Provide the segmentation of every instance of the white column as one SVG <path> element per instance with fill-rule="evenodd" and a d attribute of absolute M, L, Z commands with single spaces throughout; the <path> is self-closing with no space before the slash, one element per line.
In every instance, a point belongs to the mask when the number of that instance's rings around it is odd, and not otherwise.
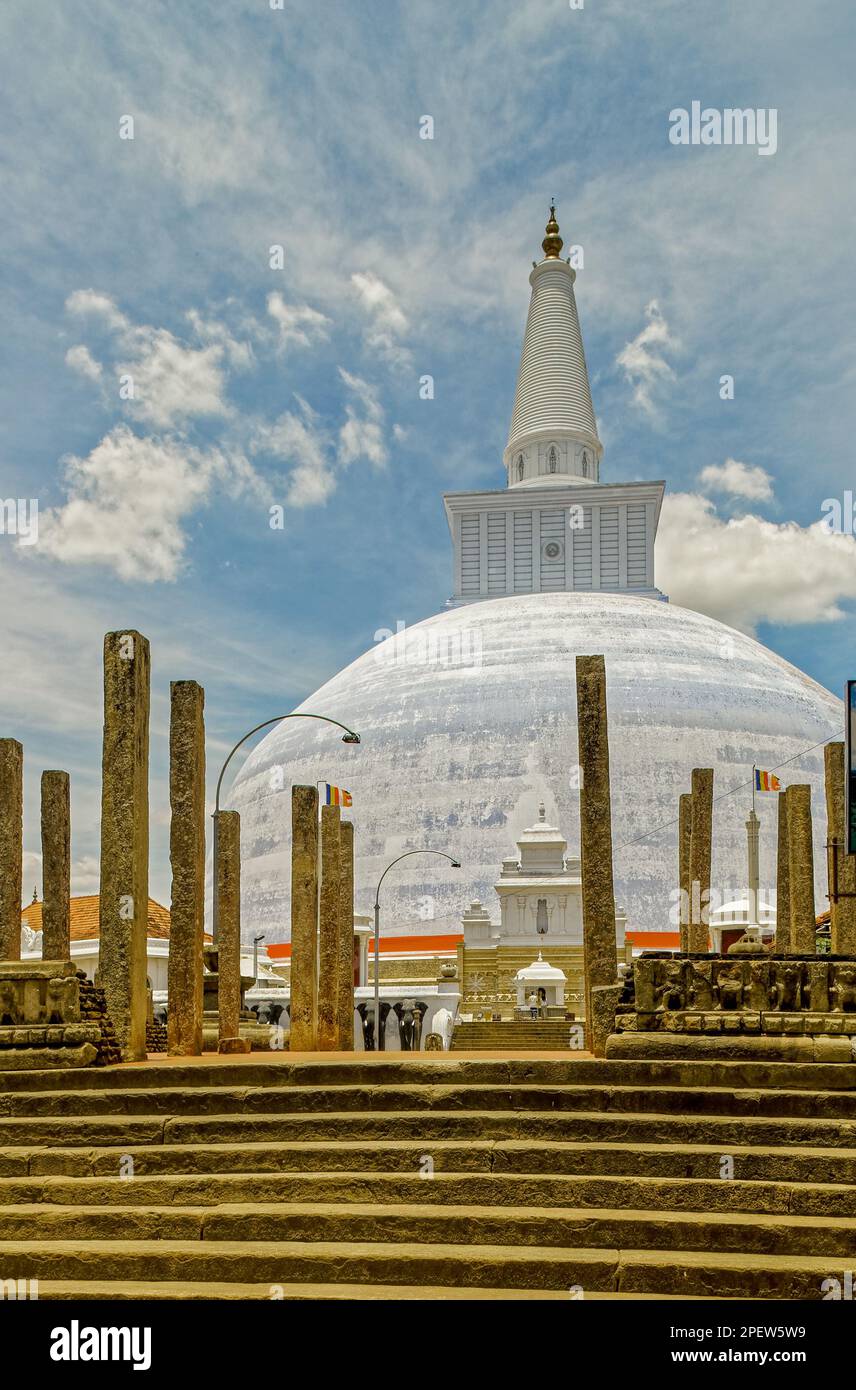
<path fill-rule="evenodd" d="M 646 503 L 646 519 L 645 534 L 646 556 L 646 585 L 650 588 L 654 588 L 654 542 L 655 520 L 655 503 Z"/>
<path fill-rule="evenodd" d="M 753 808 L 746 822 L 747 838 L 748 898 L 748 919 L 750 923 L 758 923 L 758 904 L 760 883 L 759 860 L 759 820 Z"/>
<path fill-rule="evenodd" d="M 479 515 L 479 592 L 481 596 L 487 596 L 488 590 L 488 553 L 487 530 L 487 514 L 484 510 Z"/>
<path fill-rule="evenodd" d="M 505 590 L 508 595 L 512 595 L 515 591 L 514 558 L 514 511 L 508 510 L 505 515 L 506 521 L 506 579 Z"/>
<path fill-rule="evenodd" d="M 541 592 L 541 575 L 540 571 L 541 549 L 541 531 L 540 526 L 541 514 L 539 509 L 533 507 L 532 516 L 532 574 L 533 592 Z"/>
<path fill-rule="evenodd" d="M 601 586 L 600 573 L 600 506 L 593 503 L 591 508 L 592 530 L 592 591 L 599 591 Z"/>

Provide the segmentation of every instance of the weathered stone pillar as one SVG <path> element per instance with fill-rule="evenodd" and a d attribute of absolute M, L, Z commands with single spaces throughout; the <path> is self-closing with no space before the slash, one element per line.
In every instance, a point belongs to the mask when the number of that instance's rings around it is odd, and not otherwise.
<path fill-rule="evenodd" d="M 339 1046 L 338 1024 L 339 974 L 339 943 L 341 912 L 341 831 L 339 806 L 322 805 L 321 810 L 321 864 L 317 1031 L 317 1045 L 319 1050 L 337 1050 Z"/>
<path fill-rule="evenodd" d="M 576 657 L 578 748 L 580 771 L 580 811 L 586 1040 L 588 1049 L 599 1057 L 605 1052 L 605 1028 L 614 1028 L 614 1018 L 605 1024 L 601 1012 L 596 1029 L 592 993 L 595 987 L 616 985 L 617 963 L 611 822 L 611 810 L 605 662 L 602 655 Z"/>
<path fill-rule="evenodd" d="M 0 961 L 20 961 L 22 898 L 23 812 L 23 746 L 15 739 L 0 739 Z"/>
<path fill-rule="evenodd" d="M 688 928 L 688 951 L 705 953 L 709 951 L 709 925 L 712 848 L 712 830 L 714 770 L 709 768 L 695 768 L 692 773 L 692 818 L 690 852 L 690 920 Z"/>
<path fill-rule="evenodd" d="M 202 1055 L 204 892 L 205 870 L 205 762 L 204 689 L 195 681 L 171 682 L 170 755 L 170 859 L 172 874 L 170 935 L 168 966 L 168 1052 L 173 1055 Z"/>
<path fill-rule="evenodd" d="M 351 821 L 342 820 L 340 830 L 340 907 L 338 939 L 339 944 L 337 1022 L 340 1050 L 352 1051 L 354 1047 L 354 931 L 353 923 L 354 905 L 354 827 Z"/>
<path fill-rule="evenodd" d="M 149 807 L 148 786 L 150 683 L 149 641 L 137 631 L 110 632 L 104 638 L 104 722 L 103 726 L 99 976 L 106 995 L 108 1010 L 124 1060 L 139 1060 L 146 1056 L 146 964 L 148 904 Z"/>
<path fill-rule="evenodd" d="M 317 1017 L 317 979 L 318 805 L 317 786 L 292 786 L 292 874 L 291 897 L 291 959 L 290 1052 L 314 1051 L 316 1047 Z"/>
<path fill-rule="evenodd" d="M 66 961 L 70 959 L 70 781 L 68 772 L 56 770 L 45 770 L 41 777 L 41 827 L 43 903 L 42 912 L 43 943 L 42 956 L 44 960 Z"/>
<path fill-rule="evenodd" d="M 847 842 L 845 820 L 845 776 L 844 743 L 834 742 L 825 746 L 825 773 L 827 820 L 827 837 L 830 842 L 837 842 L 837 891 L 842 895 L 837 903 L 832 902 L 832 850 L 828 851 L 830 905 L 831 911 L 831 953 L 836 954 L 856 955 L 856 857 L 846 854 Z"/>
<path fill-rule="evenodd" d="M 787 813 L 789 852 L 789 871 L 791 951 L 796 954 L 813 956 L 816 952 L 816 921 L 814 891 L 814 872 L 811 803 L 811 788 L 807 783 L 788 786 L 785 794 L 788 800 Z"/>
<path fill-rule="evenodd" d="M 678 840 L 680 907 L 680 950 L 685 953 L 689 948 L 690 893 L 691 889 L 690 862 L 692 819 L 692 793 L 683 793 L 679 799 L 679 817 Z"/>
<path fill-rule="evenodd" d="M 777 872 L 775 953 L 780 954 L 792 954 L 790 887 L 788 816 L 788 802 L 785 788 L 778 797 Z"/>
<path fill-rule="evenodd" d="M 218 874 L 219 913 L 220 927 L 217 941 L 218 953 L 218 983 L 219 1051 L 236 1051 L 235 1043 L 240 1037 L 240 981 L 241 905 L 240 814 L 235 811 L 221 811 L 219 815 Z"/>

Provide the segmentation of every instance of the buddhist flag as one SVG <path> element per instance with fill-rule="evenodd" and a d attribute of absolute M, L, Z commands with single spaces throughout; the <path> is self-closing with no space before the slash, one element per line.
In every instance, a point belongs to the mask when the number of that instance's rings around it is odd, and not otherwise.
<path fill-rule="evenodd" d="M 781 785 L 779 779 L 772 773 L 755 768 L 755 790 L 761 792 L 781 792 Z"/>
<path fill-rule="evenodd" d="M 345 807 L 351 807 L 353 803 L 351 793 L 346 790 L 330 784 L 323 784 L 322 789 L 322 797 L 324 804 Z"/>

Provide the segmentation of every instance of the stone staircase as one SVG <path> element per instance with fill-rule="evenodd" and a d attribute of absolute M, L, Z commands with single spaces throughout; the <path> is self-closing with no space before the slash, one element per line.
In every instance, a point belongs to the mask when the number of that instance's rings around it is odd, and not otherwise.
<path fill-rule="evenodd" d="M 853 1269 L 856 1250 L 856 1066 L 848 1065 L 457 1058 L 290 1061 L 285 1054 L 276 1060 L 208 1061 L 0 1075 L 0 1279 L 39 1279 L 39 1298 L 532 1299 L 708 1298 L 821 1299 L 823 1281 Z"/>
<path fill-rule="evenodd" d="M 564 1020 L 515 1020 L 497 1022 L 485 1021 L 458 1022 L 455 1027 L 451 1043 L 451 1051 L 495 1050 L 504 1053 L 510 1051 L 561 1051 L 569 1049 L 573 1024 Z"/>

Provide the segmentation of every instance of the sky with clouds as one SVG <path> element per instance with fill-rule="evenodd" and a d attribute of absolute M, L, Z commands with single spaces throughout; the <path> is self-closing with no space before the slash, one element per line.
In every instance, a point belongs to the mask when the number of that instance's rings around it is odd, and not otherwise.
<path fill-rule="evenodd" d="M 39 881 L 37 784 L 41 767 L 68 767 L 73 785 L 75 892 L 97 891 L 102 633 L 136 626 L 152 640 L 152 893 L 169 901 L 167 762 L 169 679 L 196 678 L 205 685 L 211 767 L 250 725 L 289 709 L 388 630 L 439 611 L 451 591 L 450 547 L 440 493 L 499 485 L 533 262 L 553 195 L 566 245 L 583 247 L 577 294 L 608 480 L 667 479 L 657 555 L 657 582 L 673 599 L 752 633 L 837 693 L 855 671 L 856 547 L 851 527 L 830 535 L 822 505 L 853 488 L 852 441 L 856 427 L 852 231 L 856 193 L 852 68 L 856 15 L 847 0 L 722 0 L 586 0 L 581 10 L 562 0 L 330 0 L 321 8 L 301 0 L 59 2 L 46 14 L 28 0 L 7 0 L 0 12 L 3 332 L 0 341 L 0 498 L 39 499 L 39 542 L 0 534 L 0 726 L 26 744 L 27 896 Z M 692 104 L 777 110 L 777 149 L 670 144 L 669 111 Z M 424 375 L 434 377 L 433 400 L 419 397 Z M 733 399 L 722 399 L 723 376 L 734 377 Z"/>

